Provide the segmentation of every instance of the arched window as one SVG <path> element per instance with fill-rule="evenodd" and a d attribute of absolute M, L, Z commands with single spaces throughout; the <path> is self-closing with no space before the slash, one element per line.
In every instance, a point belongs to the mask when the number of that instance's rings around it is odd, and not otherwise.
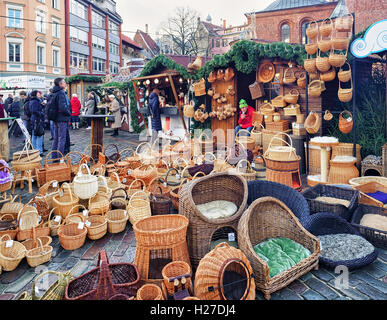
<path fill-rule="evenodd" d="M 308 23 L 309 23 L 308 21 L 304 21 L 301 26 L 301 43 L 304 44 L 308 43 L 308 39 L 306 35 L 306 31 Z"/>
<path fill-rule="evenodd" d="M 286 23 L 284 23 L 281 27 L 281 40 L 282 42 L 286 42 L 289 43 L 290 41 L 290 28 L 288 24 Z"/>

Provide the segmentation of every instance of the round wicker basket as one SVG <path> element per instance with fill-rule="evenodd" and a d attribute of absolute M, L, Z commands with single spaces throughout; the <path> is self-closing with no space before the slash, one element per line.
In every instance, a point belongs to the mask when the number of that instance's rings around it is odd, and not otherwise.
<path fill-rule="evenodd" d="M 124 231 L 126 227 L 128 219 L 128 216 L 126 210 L 112 210 L 107 212 L 106 217 L 108 229 L 108 232 L 113 234 L 120 233 Z"/>
<path fill-rule="evenodd" d="M 53 247 L 48 245 L 43 245 L 43 243 L 40 238 L 38 238 L 39 246 L 26 252 L 26 258 L 28 263 L 30 267 L 35 267 L 39 265 L 43 264 L 49 261 L 50 261 L 53 249 Z"/>
<path fill-rule="evenodd" d="M 136 300 L 164 300 L 161 288 L 157 285 L 153 284 L 144 284 L 137 292 Z"/>
<path fill-rule="evenodd" d="M 11 271 L 15 270 L 23 258 L 25 257 L 26 251 L 25 247 L 20 242 L 12 240 L 12 246 L 7 247 L 7 240 L 11 240 L 11 237 L 8 235 L 3 235 L 0 239 L 0 264 L 4 271 Z"/>
<path fill-rule="evenodd" d="M 106 233 L 108 228 L 107 223 L 105 216 L 100 216 L 96 215 L 88 218 L 86 222 L 87 231 L 87 235 L 90 240 L 97 240 L 105 236 Z M 89 222 L 90 226 L 87 225 L 87 222 Z"/>
<path fill-rule="evenodd" d="M 191 268 L 189 264 L 183 261 L 173 261 L 165 266 L 162 270 L 163 281 L 169 295 L 173 295 L 174 293 L 174 289 L 175 289 L 173 281 L 171 282 L 168 280 L 175 277 L 180 276 L 188 275 L 187 280 L 186 287 L 192 294 L 192 283 L 191 279 L 192 273 Z"/>
<path fill-rule="evenodd" d="M 87 233 L 87 229 L 84 225 L 83 229 L 78 229 L 78 224 L 74 223 L 70 223 L 70 224 L 61 225 L 58 230 L 58 235 L 61 246 L 66 250 L 74 250 L 78 249 L 83 246 L 84 243 L 86 239 Z"/>

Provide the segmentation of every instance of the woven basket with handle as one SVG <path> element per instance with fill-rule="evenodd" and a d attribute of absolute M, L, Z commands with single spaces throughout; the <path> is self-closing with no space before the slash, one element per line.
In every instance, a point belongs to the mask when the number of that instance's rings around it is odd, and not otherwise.
<path fill-rule="evenodd" d="M 343 67 L 344 65 L 341 67 L 338 73 L 338 78 L 340 82 L 346 82 L 350 81 L 352 77 L 352 73 L 350 64 L 347 62 L 344 64 L 348 65 L 348 70 L 344 70 Z"/>
<path fill-rule="evenodd" d="M 325 57 L 321 56 L 321 53 L 319 49 L 316 59 L 316 68 L 321 72 L 327 72 L 331 68 L 331 64 L 329 62 L 329 57 Z"/>
<path fill-rule="evenodd" d="M 330 64 L 331 65 L 335 67 L 342 67 L 345 63 L 347 59 L 347 50 L 344 52 L 340 52 L 336 53 L 335 50 L 331 50 L 330 54 L 328 59 Z"/>
<path fill-rule="evenodd" d="M 160 287 L 158 285 L 154 284 L 144 284 L 137 292 L 137 297 L 136 295 L 137 300 L 164 300 L 162 291 Z"/>
<path fill-rule="evenodd" d="M 125 230 L 128 219 L 128 215 L 126 210 L 122 210 L 116 209 L 118 210 L 112 210 L 107 212 L 106 217 L 108 228 L 108 232 L 114 234 L 123 232 Z"/>
<path fill-rule="evenodd" d="M 333 23 L 331 18 L 327 18 L 322 21 L 319 27 L 319 31 L 322 36 L 326 37 L 330 36 L 331 33 L 333 28 Z"/>
<path fill-rule="evenodd" d="M 87 165 L 85 164 L 81 164 L 79 171 L 73 182 L 74 186 L 74 194 L 80 198 L 81 199 L 85 200 L 90 198 L 94 196 L 98 191 L 98 180 L 97 176 L 91 175 L 90 171 Z M 82 174 L 82 169 L 84 166 L 87 170 L 87 174 Z"/>
<path fill-rule="evenodd" d="M 333 81 L 336 77 L 336 72 L 335 68 L 332 67 L 328 72 L 321 73 L 320 75 L 320 79 L 325 82 Z"/>
<path fill-rule="evenodd" d="M 66 250 L 74 250 L 78 249 L 83 246 L 84 242 L 85 242 L 87 233 L 87 229 L 84 225 L 82 229 L 79 228 L 79 224 L 77 223 L 68 223 L 70 224 L 65 224 L 60 226 L 58 230 L 58 235 L 61 246 Z"/>
<path fill-rule="evenodd" d="M 66 183 L 62 185 L 60 189 L 60 193 L 54 196 L 52 201 L 55 208 L 57 208 L 57 213 L 58 213 L 65 219 L 68 214 L 68 213 L 73 207 L 79 203 L 79 198 L 75 195 L 73 193 L 69 184 Z"/>
<path fill-rule="evenodd" d="M 65 292 L 66 284 L 74 278 L 70 271 L 64 272 L 65 273 L 54 271 L 49 270 L 41 273 L 34 279 L 32 286 L 32 293 L 31 300 L 63 300 Z M 37 286 L 40 279 L 49 275 L 54 275 L 58 279 L 40 296 L 38 296 L 38 292 L 43 289 L 37 289 Z"/>
<path fill-rule="evenodd" d="M 307 53 L 307 57 L 304 61 L 304 69 L 309 73 L 313 73 L 317 71 L 316 64 L 316 58 L 311 58 Z"/>
<path fill-rule="evenodd" d="M 305 128 L 309 134 L 315 134 L 320 130 L 321 124 L 321 119 L 320 115 L 312 111 L 311 111 L 304 123 Z"/>
<path fill-rule="evenodd" d="M 350 88 L 342 88 L 342 84 L 339 80 L 339 84 L 338 97 L 341 102 L 349 102 L 352 100 L 353 92 L 353 87 L 352 76 L 351 78 L 351 84 Z"/>
<path fill-rule="evenodd" d="M 246 149 L 253 150 L 255 149 L 255 143 L 256 145 L 255 139 L 250 136 L 250 132 L 247 130 L 241 129 L 243 130 L 239 130 L 237 134 L 236 133 L 235 142 L 236 144 L 240 144 L 244 146 Z M 241 133 L 247 133 L 247 135 L 240 136 Z"/>
<path fill-rule="evenodd" d="M 38 238 L 39 246 L 26 252 L 26 258 L 28 263 L 30 267 L 35 267 L 39 265 L 43 264 L 49 261 L 50 261 L 53 249 L 53 247 L 48 245 L 43 246 L 43 244 L 40 238 Z"/>
<path fill-rule="evenodd" d="M 3 235 L 0 239 L 0 264 L 4 271 L 11 271 L 15 270 L 25 256 L 26 252 L 25 248 L 20 242 L 12 240 L 9 235 Z"/>
<path fill-rule="evenodd" d="M 289 91 L 289 93 L 284 96 L 284 99 L 287 103 L 292 104 L 296 104 L 298 102 L 299 96 L 299 91 L 297 89 L 293 89 Z"/>
<path fill-rule="evenodd" d="M 151 211 L 150 202 L 148 196 L 148 194 L 143 191 L 138 191 L 132 195 L 128 203 L 127 210 L 127 212 L 129 216 L 129 220 L 132 225 L 141 220 L 147 217 L 151 217 Z"/>
<path fill-rule="evenodd" d="M 339 128 L 341 132 L 347 134 L 351 132 L 353 128 L 353 117 L 351 113 L 349 111 L 345 110 L 339 114 Z M 343 117 L 343 114 L 345 114 L 349 117 L 345 118 Z"/>
<path fill-rule="evenodd" d="M 308 38 L 313 39 L 317 37 L 318 33 L 319 27 L 317 23 L 318 22 L 312 21 L 309 25 L 307 29 L 306 30 L 306 34 Z"/>

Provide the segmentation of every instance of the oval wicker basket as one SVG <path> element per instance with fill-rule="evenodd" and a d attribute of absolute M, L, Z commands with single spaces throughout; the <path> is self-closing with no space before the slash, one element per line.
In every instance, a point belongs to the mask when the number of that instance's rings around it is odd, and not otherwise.
<path fill-rule="evenodd" d="M 70 223 L 70 224 L 61 225 L 59 228 L 58 233 L 59 240 L 62 247 L 66 250 L 74 250 L 78 249 L 82 247 L 86 239 L 87 233 L 87 229 L 84 225 L 83 229 L 78 229 L 78 224 L 74 223 Z"/>
<path fill-rule="evenodd" d="M 54 196 L 52 201 L 53 205 L 53 207 L 57 208 L 57 209 L 56 213 L 61 215 L 63 219 L 64 217 L 65 219 L 71 209 L 79 203 L 79 198 L 75 195 L 73 193 L 69 184 L 65 183 L 64 183 L 60 189 L 64 193 L 61 195 L 60 193 Z M 67 187 L 67 191 L 66 193 L 64 187 Z"/>
<path fill-rule="evenodd" d="M 237 144 L 241 144 L 246 148 L 252 150 L 256 149 L 255 148 L 256 142 L 255 144 L 255 139 L 250 136 L 250 132 L 247 130 L 241 129 L 241 131 L 240 129 L 236 135 L 235 140 L 236 145 Z M 239 134 L 243 132 L 243 133 L 247 133 L 247 137 L 246 135 L 242 136 Z"/>
<path fill-rule="evenodd" d="M 73 181 L 74 187 L 74 194 L 79 198 L 85 200 L 90 198 L 94 196 L 98 191 L 98 180 L 97 176 L 91 175 L 89 168 L 86 163 L 85 165 L 83 162 L 80 166 L 77 176 L 75 176 Z M 86 168 L 87 170 L 87 174 L 83 174 L 82 172 L 82 168 Z"/>
<path fill-rule="evenodd" d="M 92 216 L 87 219 L 86 223 L 89 222 L 90 226 L 86 225 L 87 229 L 87 235 L 90 240 L 97 240 L 103 237 L 104 237 L 107 232 L 107 221 L 105 217 L 106 216 L 102 216 L 94 215 L 96 216 Z"/>
<path fill-rule="evenodd" d="M 304 69 L 309 73 L 313 73 L 317 71 L 316 64 L 316 58 L 309 58 L 307 54 L 307 58 L 304 61 Z"/>
<path fill-rule="evenodd" d="M 339 129 L 342 133 L 347 134 L 351 132 L 353 128 L 353 117 L 351 113 L 349 111 L 345 110 L 339 114 Z M 345 119 L 343 116 L 343 114 L 347 114 L 349 117 Z"/>
<path fill-rule="evenodd" d="M 50 261 L 52 255 L 53 247 L 48 245 L 43 245 L 43 244 L 40 238 L 37 239 L 39 243 L 38 247 L 30 250 L 26 252 L 26 258 L 29 265 L 29 266 L 33 268 Z"/>
<path fill-rule="evenodd" d="M 112 210 L 107 212 L 106 217 L 108 229 L 108 232 L 114 234 L 123 232 L 125 230 L 128 219 L 128 216 L 126 210 Z"/>
<path fill-rule="evenodd" d="M 318 24 L 314 21 L 312 21 L 306 29 L 306 34 L 308 38 L 313 39 L 317 37 L 319 28 Z"/>
<path fill-rule="evenodd" d="M 344 64 L 348 65 L 349 69 L 347 70 L 343 70 L 343 66 L 341 67 L 339 72 L 338 73 L 338 78 L 340 82 L 346 82 L 350 81 L 352 77 L 352 73 L 350 64 L 347 62 Z"/>
<path fill-rule="evenodd" d="M 24 246 L 19 242 L 11 239 L 10 235 L 3 235 L 0 239 L 0 265 L 2 266 L 2 270 L 7 271 L 11 271 L 15 270 L 25 256 L 26 250 Z M 7 240 L 12 240 L 12 245 L 12 246 L 7 248 Z"/>
<path fill-rule="evenodd" d="M 344 102 L 349 102 L 352 100 L 353 92 L 353 87 L 352 76 L 351 78 L 351 87 L 349 88 L 342 88 L 341 82 L 339 82 L 339 84 L 338 97 L 340 101 L 346 103 Z"/>
<path fill-rule="evenodd" d="M 322 85 L 320 80 L 313 80 L 310 84 L 309 82 L 308 90 L 308 94 L 313 97 L 319 97 L 321 95 L 322 91 Z"/>
<path fill-rule="evenodd" d="M 264 155 L 265 160 L 270 159 L 268 160 L 283 161 L 293 161 L 299 159 L 296 153 L 296 149 L 293 147 L 293 143 L 292 139 L 289 134 L 283 133 L 279 133 L 273 136 L 266 151 Z M 284 136 L 288 138 L 290 142 L 290 144 L 283 138 Z M 275 144 L 275 139 L 279 141 L 281 145 Z"/>
<path fill-rule="evenodd" d="M 316 59 L 316 67 L 318 71 L 323 72 L 328 72 L 331 67 L 330 63 L 329 62 L 329 57 L 322 57 L 319 50 Z"/>
<path fill-rule="evenodd" d="M 252 181 L 256 179 L 256 173 L 252 168 L 250 162 L 249 162 L 245 159 L 243 159 L 239 161 L 235 168 L 231 168 L 227 170 L 228 173 L 233 174 L 241 175 L 246 181 Z M 246 164 L 245 169 L 241 170 L 243 167 L 242 163 L 244 163 Z"/>
<path fill-rule="evenodd" d="M 26 230 L 28 230 L 38 226 L 39 224 L 39 216 L 38 212 L 36 208 L 30 205 L 26 205 L 19 211 L 17 219 L 18 221 L 18 226 L 21 231 Z"/>
<path fill-rule="evenodd" d="M 265 103 L 260 106 L 260 112 L 265 115 L 269 115 L 274 113 L 275 111 L 275 110 L 274 106 L 269 103 Z"/>
<path fill-rule="evenodd" d="M 325 121 L 329 121 L 333 119 L 333 114 L 328 110 L 326 110 L 324 115 L 324 119 Z"/>
<path fill-rule="evenodd" d="M 337 50 L 348 50 L 350 38 L 348 37 L 333 37 L 332 40 L 332 49 Z"/>
<path fill-rule="evenodd" d="M 293 89 L 289 91 L 289 93 L 284 96 L 284 99 L 287 103 L 292 104 L 296 104 L 298 102 L 299 96 L 300 95 L 298 90 L 297 89 Z"/>
<path fill-rule="evenodd" d="M 370 182 L 375 182 L 379 183 L 383 185 L 387 185 L 387 179 L 386 177 L 374 176 L 367 176 L 365 177 L 361 177 L 353 178 L 349 180 L 349 184 L 354 187 L 360 186 L 361 185 L 366 184 Z"/>
<path fill-rule="evenodd" d="M 348 14 L 341 17 L 338 17 L 335 22 L 335 28 L 337 31 L 344 32 L 349 32 L 352 30 L 353 24 L 353 19 L 354 21 L 352 14 Z"/>
<path fill-rule="evenodd" d="M 283 83 L 286 84 L 291 84 L 295 82 L 297 80 L 295 74 L 294 75 L 294 70 L 291 68 L 286 68 L 285 73 L 284 71 L 284 76 Z"/>
<path fill-rule="evenodd" d="M 110 200 L 109 198 L 106 194 L 99 192 L 96 195 L 89 199 L 88 209 L 91 216 L 92 215 L 98 215 L 102 214 L 103 215 L 107 213 L 110 207 Z"/>
<path fill-rule="evenodd" d="M 318 49 L 322 52 L 329 52 L 331 49 L 332 45 L 332 41 L 329 39 L 324 39 L 320 38 L 317 43 L 318 47 Z"/>
<path fill-rule="evenodd" d="M 320 115 L 311 111 L 306 120 L 305 121 L 304 125 L 306 130 L 309 134 L 315 134 L 320 130 L 321 124 L 321 119 Z"/>
<path fill-rule="evenodd" d="M 347 51 L 344 52 L 346 53 L 340 53 L 342 52 L 337 53 L 336 54 L 334 50 L 331 50 L 329 57 L 329 62 L 332 66 L 337 67 L 341 67 L 345 64 L 347 57 Z"/>
<path fill-rule="evenodd" d="M 303 88 L 307 87 L 306 86 L 306 76 L 304 72 L 300 72 L 299 75 L 298 80 L 297 78 L 297 83 L 298 87 Z"/>
<path fill-rule="evenodd" d="M 331 33 L 333 28 L 333 23 L 331 19 L 329 18 L 326 19 L 322 21 L 320 26 L 319 27 L 319 32 L 322 36 L 326 37 L 330 36 Z"/>
<path fill-rule="evenodd" d="M 318 47 L 317 43 L 308 43 L 310 44 L 305 44 L 305 50 L 307 53 L 308 54 L 312 55 L 316 53 L 318 48 Z"/>
<path fill-rule="evenodd" d="M 153 284 L 144 284 L 137 292 L 136 300 L 164 300 L 161 288 L 157 285 Z"/>
<path fill-rule="evenodd" d="M 325 82 L 333 81 L 336 77 L 336 72 L 335 68 L 332 67 L 329 71 L 325 72 L 320 74 L 320 79 Z"/>
<path fill-rule="evenodd" d="M 249 261 L 242 251 L 231 246 L 224 242 L 219 244 L 201 260 L 197 269 L 195 278 L 194 289 L 195 295 L 201 300 L 255 300 L 255 284 L 253 278 L 253 271 Z M 233 280 L 231 275 L 236 275 L 238 280 Z"/>
<path fill-rule="evenodd" d="M 175 288 L 174 283 L 172 280 L 170 283 L 169 279 L 174 278 L 179 276 L 183 276 L 188 275 L 186 279 L 188 281 L 185 285 L 188 290 L 192 293 L 193 291 L 191 278 L 192 274 L 191 268 L 189 264 L 183 261 L 174 261 L 164 266 L 162 270 L 163 282 L 166 288 L 169 295 L 173 295 L 174 293 Z M 181 282 L 179 285 L 179 289 L 182 289 Z"/>
<path fill-rule="evenodd" d="M 34 238 L 25 240 L 21 242 L 24 246 L 26 249 L 26 251 L 28 251 L 36 248 L 40 246 L 39 245 L 41 242 L 43 246 L 49 246 L 52 242 L 52 238 L 49 236 L 45 236 L 37 237 L 35 236 Z"/>

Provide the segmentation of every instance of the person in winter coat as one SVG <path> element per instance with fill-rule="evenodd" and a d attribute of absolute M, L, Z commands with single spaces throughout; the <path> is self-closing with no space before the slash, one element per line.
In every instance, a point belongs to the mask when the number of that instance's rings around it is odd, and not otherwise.
<path fill-rule="evenodd" d="M 31 117 L 30 119 L 32 131 L 32 142 L 33 148 L 39 150 L 42 157 L 44 152 L 43 150 L 44 128 L 45 115 L 41 101 L 42 95 L 40 91 L 35 90 L 31 92 L 31 97 L 29 105 L 31 112 Z"/>
<path fill-rule="evenodd" d="M 18 96 L 16 96 L 13 100 L 12 104 L 9 105 L 8 110 L 8 115 L 11 117 L 18 118 L 16 119 L 20 118 L 22 102 L 20 97 Z M 17 137 L 20 137 L 22 134 L 20 127 L 15 123 L 12 127 L 11 132 L 11 134 L 13 130 L 13 135 Z"/>
<path fill-rule="evenodd" d="M 72 112 L 70 102 L 65 92 L 66 86 L 67 86 L 65 80 L 62 78 L 56 78 L 54 81 L 53 95 L 49 103 L 57 110 L 57 115 L 54 121 L 54 138 L 52 146 L 52 150 L 56 150 L 60 151 L 65 156 L 69 150 L 70 143 L 69 138 L 69 133 L 68 124 L 70 121 Z M 57 159 L 61 156 L 55 152 L 52 155 L 52 159 Z"/>
<path fill-rule="evenodd" d="M 4 102 L 4 107 L 8 114 L 9 114 L 9 110 L 10 106 L 13 102 L 13 95 L 11 94 L 9 94 L 7 99 Z"/>
<path fill-rule="evenodd" d="M 115 120 L 111 127 L 112 128 L 114 129 L 114 134 L 113 132 L 112 136 L 118 136 L 119 128 L 121 128 L 121 109 L 119 103 L 114 95 L 109 95 L 108 97 L 110 101 L 110 104 L 108 108 L 112 115 L 114 115 L 115 119 Z"/>
<path fill-rule="evenodd" d="M 162 131 L 161 116 L 160 104 L 159 99 L 160 93 L 159 89 L 155 88 L 152 92 L 149 97 L 149 107 L 151 114 L 152 136 L 151 140 L 152 144 L 156 140 L 158 136 L 160 131 Z"/>
<path fill-rule="evenodd" d="M 238 125 L 235 129 L 235 135 L 242 129 L 249 130 L 247 131 L 251 132 L 253 128 L 253 114 L 255 110 L 250 106 L 248 106 L 247 102 L 243 99 L 241 99 L 239 104 L 239 108 L 241 109 L 239 116 Z"/>
<path fill-rule="evenodd" d="M 72 111 L 71 121 L 73 130 L 78 129 L 79 129 L 79 124 L 80 120 L 79 118 L 81 106 L 81 104 L 76 94 L 73 94 L 73 96 L 70 102 Z"/>
<path fill-rule="evenodd" d="M 85 104 L 85 114 L 88 115 L 94 115 L 97 104 L 96 102 L 95 93 L 91 92 L 88 94 L 88 98 Z M 87 129 L 90 130 L 91 128 L 91 119 L 87 119 L 88 123 L 88 125 Z"/>

